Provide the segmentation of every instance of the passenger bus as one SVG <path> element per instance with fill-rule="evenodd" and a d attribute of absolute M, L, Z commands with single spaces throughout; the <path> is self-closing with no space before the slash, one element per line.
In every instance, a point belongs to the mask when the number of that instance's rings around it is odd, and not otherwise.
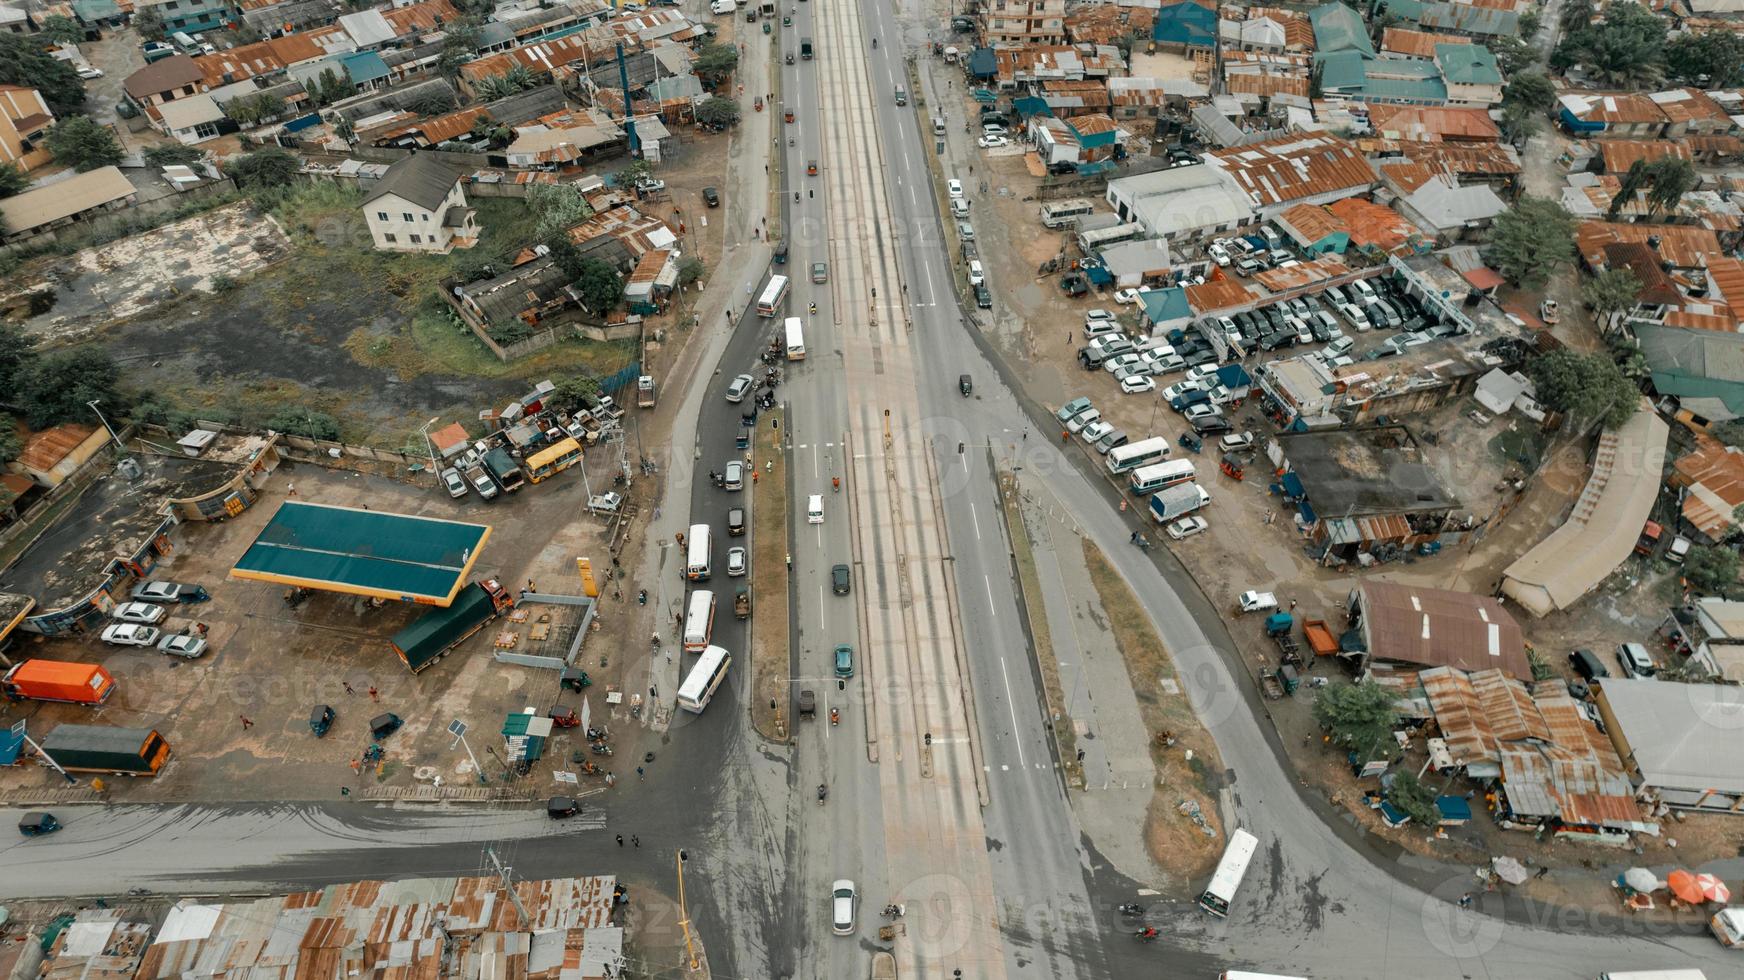
<path fill-rule="evenodd" d="M 725 648 L 710 645 L 705 649 L 678 691 L 677 703 L 680 708 L 699 714 L 707 707 L 715 693 L 725 679 L 731 663 L 731 656 Z"/>
<path fill-rule="evenodd" d="M 684 625 L 683 647 L 686 652 L 700 652 L 707 648 L 712 637 L 712 631 L 716 607 L 716 599 L 713 591 L 698 589 L 691 593 Z"/>
<path fill-rule="evenodd" d="M 1198 900 L 1199 907 L 1218 917 L 1225 917 L 1235 893 L 1239 887 L 1258 844 L 1257 837 L 1239 827 L 1231 834 L 1229 843 L 1209 884 Z"/>
<path fill-rule="evenodd" d="M 1145 496 L 1178 484 L 1189 482 L 1196 479 L 1195 465 L 1189 460 L 1173 460 L 1139 468 L 1132 473 L 1130 484 L 1131 492 L 1136 495 Z"/>
<path fill-rule="evenodd" d="M 785 299 L 789 285 L 788 277 L 781 275 L 772 275 L 768 283 L 759 297 L 756 306 L 758 316 L 772 318 L 777 315 Z"/>
<path fill-rule="evenodd" d="M 785 334 L 786 356 L 789 361 L 805 360 L 806 354 L 803 333 L 803 323 L 799 317 L 787 317 L 785 321 Z"/>
<path fill-rule="evenodd" d="M 1101 249 L 1111 245 L 1141 239 L 1146 233 L 1145 225 L 1138 223 L 1127 223 L 1081 233 L 1077 236 L 1079 247 L 1087 256 Z"/>
<path fill-rule="evenodd" d="M 686 572 L 687 578 L 693 581 L 703 581 L 709 579 L 711 574 L 712 552 L 711 529 L 708 524 L 693 524 L 689 530 Z"/>
<path fill-rule="evenodd" d="M 1301 977 L 1244 971 L 1225 971 L 1219 975 L 1219 980 L 1307 980 Z"/>
<path fill-rule="evenodd" d="M 1171 448 L 1168 438 L 1164 436 L 1155 436 L 1134 442 L 1130 442 L 1110 450 L 1105 464 L 1111 474 L 1118 474 L 1160 462 L 1170 456 Z"/>
<path fill-rule="evenodd" d="M 1079 218 L 1093 213 L 1095 209 L 1094 202 L 1081 197 L 1043 204 L 1040 208 L 1040 219 L 1044 226 L 1051 229 L 1059 229 L 1075 226 Z"/>
<path fill-rule="evenodd" d="M 539 483 L 583 460 L 583 448 L 574 438 L 566 438 L 528 457 L 525 464 L 530 482 Z"/>

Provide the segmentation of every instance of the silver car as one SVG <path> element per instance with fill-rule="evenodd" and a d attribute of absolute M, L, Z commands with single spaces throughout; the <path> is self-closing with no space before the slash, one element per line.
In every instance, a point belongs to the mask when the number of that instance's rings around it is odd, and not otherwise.
<path fill-rule="evenodd" d="M 165 637 L 158 642 L 157 649 L 166 654 L 191 659 L 201 657 L 206 650 L 207 642 L 203 637 L 184 634 L 173 634 Z"/>

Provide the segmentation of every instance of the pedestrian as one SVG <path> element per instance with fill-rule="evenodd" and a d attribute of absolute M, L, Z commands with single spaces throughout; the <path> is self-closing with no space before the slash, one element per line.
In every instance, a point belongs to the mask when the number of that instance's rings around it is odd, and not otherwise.
<path fill-rule="evenodd" d="M 526 591 L 530 593 L 537 593 L 536 585 L 533 579 L 529 578 L 527 581 Z"/>
<path fill-rule="evenodd" d="M 621 589 L 614 589 L 614 600 L 622 601 L 622 594 Z"/>
<path fill-rule="evenodd" d="M 342 685 L 345 693 L 349 695 L 355 695 L 355 691 L 352 685 L 347 681 L 342 681 Z"/>
<path fill-rule="evenodd" d="M 1077 749 L 1076 757 L 1078 762 L 1082 763 L 1085 757 L 1085 750 L 1081 749 Z"/>
<path fill-rule="evenodd" d="M 296 496 L 295 484 L 292 482 L 288 484 L 287 491 L 288 496 L 292 497 Z"/>
<path fill-rule="evenodd" d="M 254 723 L 246 716 L 239 716 L 243 729 L 246 731 L 252 728 Z"/>
<path fill-rule="evenodd" d="M 1292 599 L 1290 603 L 1290 610 L 1294 611 L 1298 606 L 1300 600 Z"/>
<path fill-rule="evenodd" d="M 378 689 L 373 685 L 369 687 L 367 692 L 372 701 L 379 703 L 380 698 Z"/>
<path fill-rule="evenodd" d="M 350 766 L 355 774 L 360 773 L 361 765 L 361 758 L 355 756 L 350 762 Z"/>
<path fill-rule="evenodd" d="M 621 848 L 624 844 L 624 839 L 623 835 L 619 834 L 615 837 L 617 845 Z"/>
<path fill-rule="evenodd" d="M 1550 872 L 1550 868 L 1547 866 L 1541 866 L 1537 871 L 1534 876 L 1535 879 L 1540 879 L 1546 877 Z"/>
<path fill-rule="evenodd" d="M 1461 908 L 1468 908 L 1471 906 L 1473 899 L 1472 893 L 1468 892 L 1461 896 L 1458 903 Z"/>
<path fill-rule="evenodd" d="M 350 788 L 342 785 L 340 792 L 343 797 L 348 797 L 350 794 Z"/>
<path fill-rule="evenodd" d="M 1062 444 L 1069 443 L 1070 432 L 1062 429 L 1061 438 Z"/>
<path fill-rule="evenodd" d="M 636 771 L 640 779 L 645 779 L 645 770 L 643 766 L 638 766 Z"/>
<path fill-rule="evenodd" d="M 605 776 L 605 783 L 608 788 L 615 786 L 615 777 L 608 771 Z"/>

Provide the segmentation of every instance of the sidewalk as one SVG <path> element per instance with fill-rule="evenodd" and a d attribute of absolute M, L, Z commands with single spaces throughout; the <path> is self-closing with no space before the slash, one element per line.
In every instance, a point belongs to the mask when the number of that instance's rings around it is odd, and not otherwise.
<path fill-rule="evenodd" d="M 1079 824 L 1104 856 L 1123 874 L 1143 883 L 1162 883 L 1168 875 L 1149 858 L 1143 833 L 1132 832 L 1145 826 L 1157 776 L 1149 751 L 1149 738 L 1122 653 L 1116 645 L 1084 559 L 1081 531 L 1050 496 L 1031 482 L 1022 484 L 1021 509 L 1044 599 L 1042 612 L 1049 626 L 1068 712 L 1081 753 L 1085 790 L 1071 794 Z"/>

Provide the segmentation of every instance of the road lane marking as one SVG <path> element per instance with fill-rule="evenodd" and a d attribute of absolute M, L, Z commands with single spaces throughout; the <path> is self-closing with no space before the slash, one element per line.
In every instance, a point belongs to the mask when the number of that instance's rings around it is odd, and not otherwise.
<path fill-rule="evenodd" d="M 971 514 L 977 540 L 980 540 L 981 536 L 978 523 L 978 517 L 975 506 L 972 502 L 970 504 Z"/>
<path fill-rule="evenodd" d="M 1008 674 L 1004 656 L 999 659 L 1007 697 L 1007 705 L 1011 716 L 1014 736 L 1018 735 L 1019 731 L 1018 722 L 1015 711 L 1015 704 L 1012 697 Z M 1024 755 L 1022 747 L 1021 738 L 1013 737 L 1018 752 L 1020 765 L 1025 765 Z"/>
<path fill-rule="evenodd" d="M 990 613 L 995 612 L 994 600 L 991 591 L 990 578 L 984 574 L 984 585 L 987 593 Z"/>

